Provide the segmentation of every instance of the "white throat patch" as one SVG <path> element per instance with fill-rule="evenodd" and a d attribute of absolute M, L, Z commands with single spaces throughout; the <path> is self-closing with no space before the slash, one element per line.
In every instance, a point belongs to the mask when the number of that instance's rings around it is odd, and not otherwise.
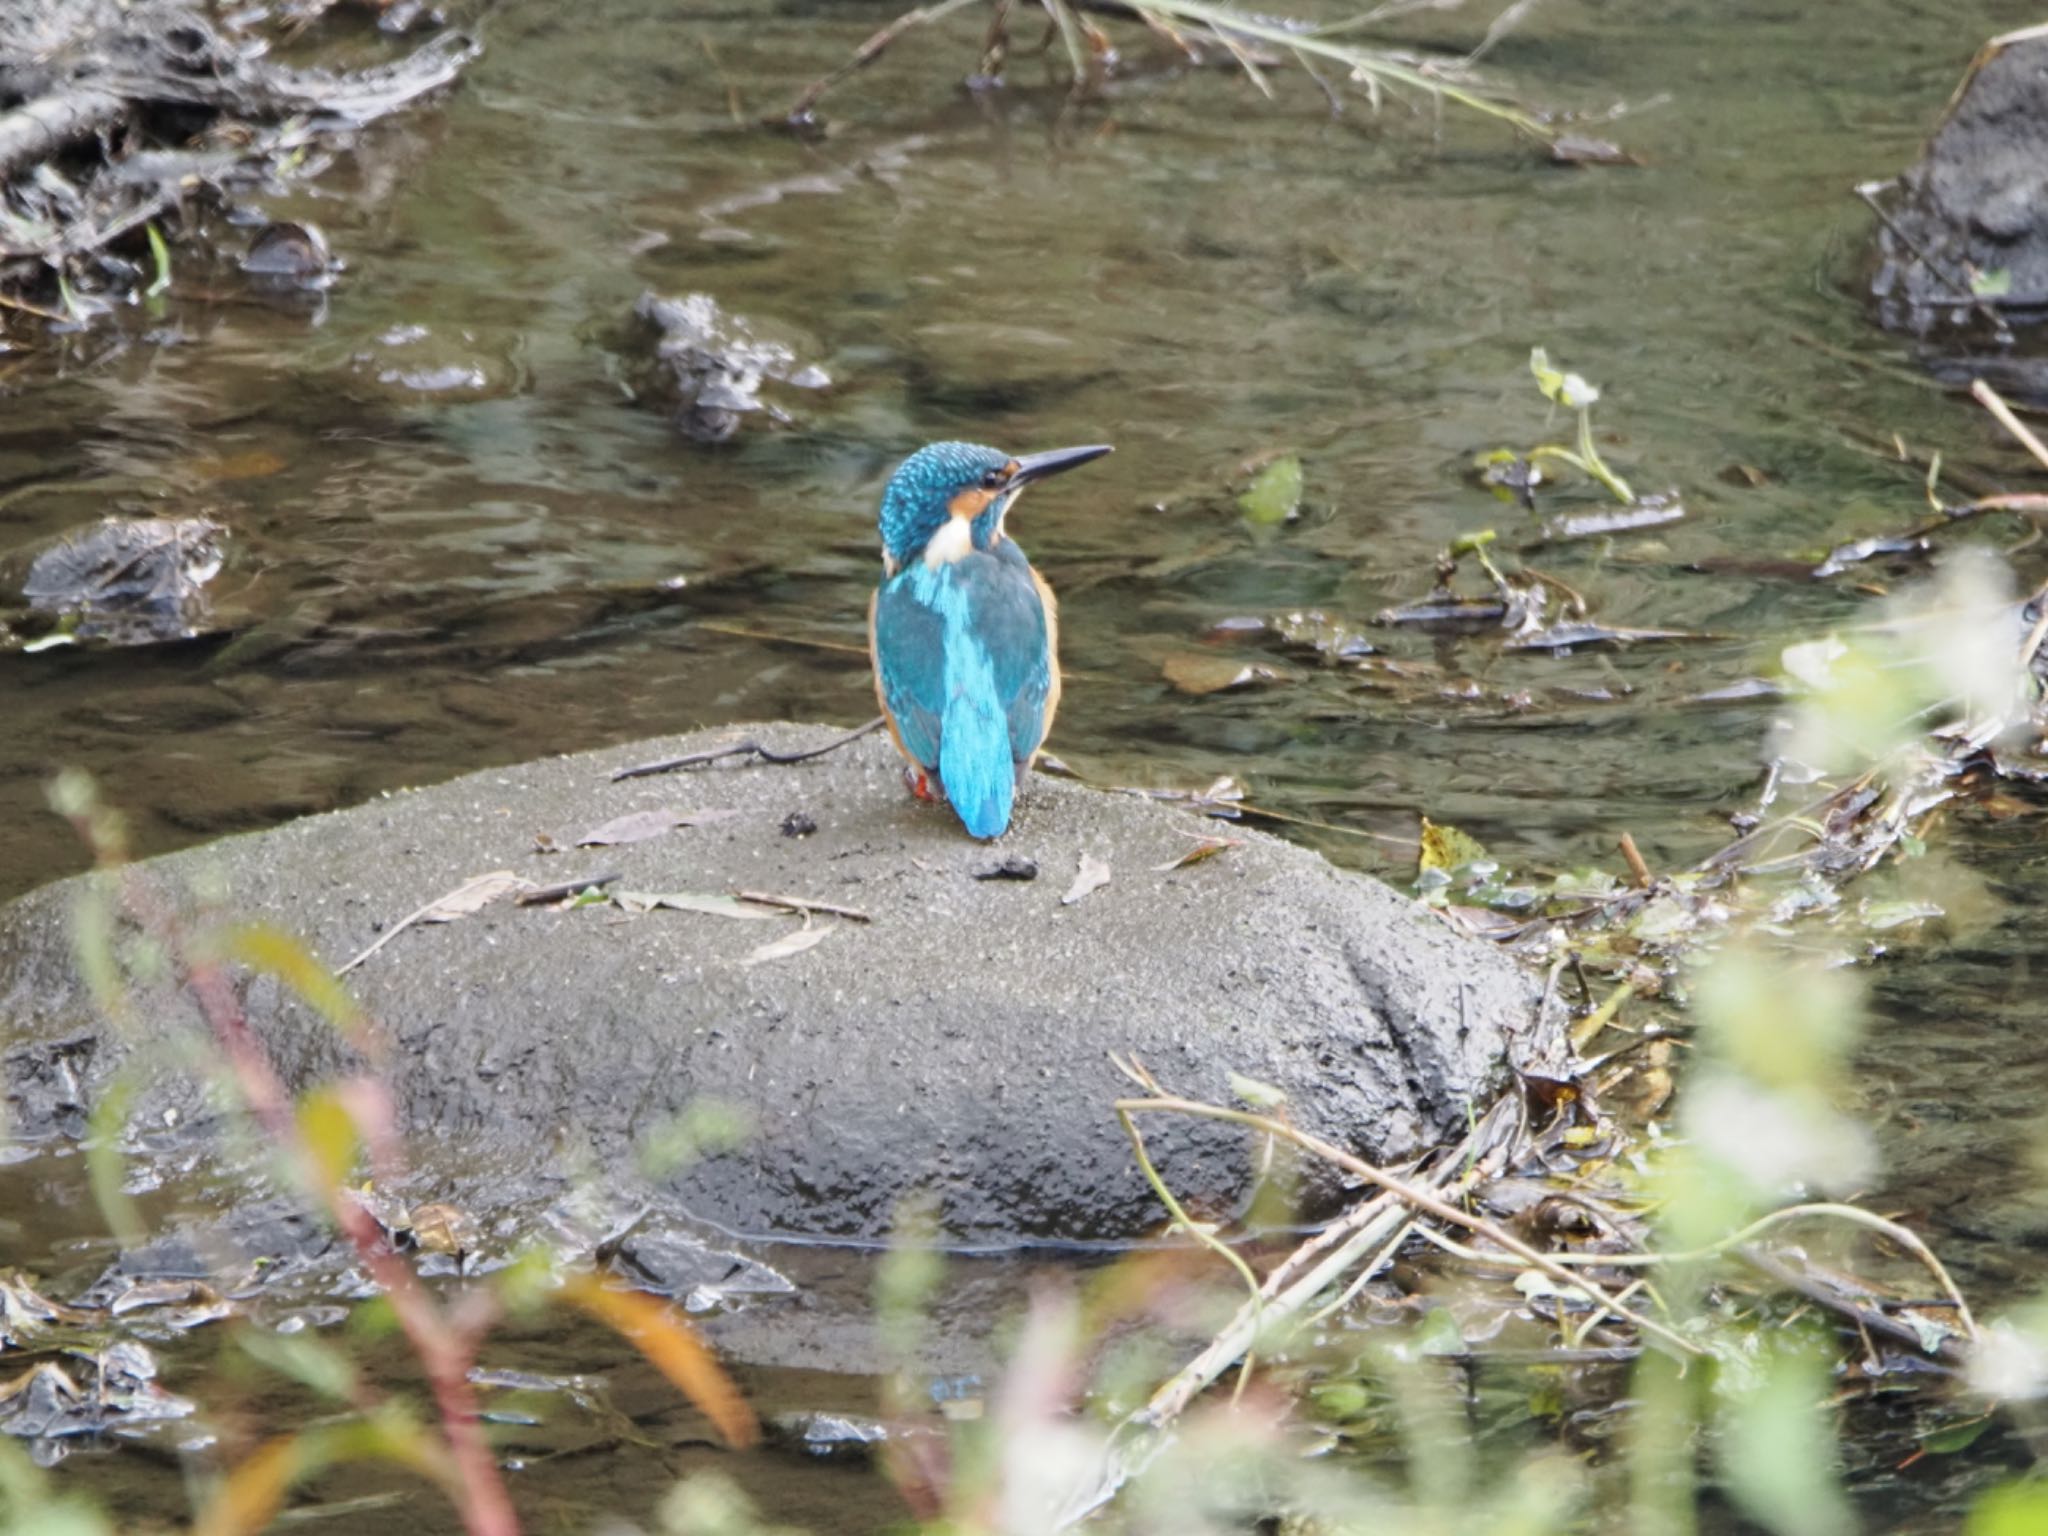
<path fill-rule="evenodd" d="M 970 519 L 953 515 L 929 540 L 923 554 L 924 564 L 934 569 L 957 562 L 972 551 L 972 527 Z"/>

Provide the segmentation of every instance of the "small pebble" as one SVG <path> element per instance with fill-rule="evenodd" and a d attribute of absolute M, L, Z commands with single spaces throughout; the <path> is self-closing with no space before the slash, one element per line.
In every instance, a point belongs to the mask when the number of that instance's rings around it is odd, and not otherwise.
<path fill-rule="evenodd" d="M 1038 874 L 1038 868 L 1034 860 L 1020 855 L 1010 855 L 997 864 L 983 870 L 974 872 L 973 877 L 978 880 L 1003 880 L 1026 881 L 1034 880 Z"/>

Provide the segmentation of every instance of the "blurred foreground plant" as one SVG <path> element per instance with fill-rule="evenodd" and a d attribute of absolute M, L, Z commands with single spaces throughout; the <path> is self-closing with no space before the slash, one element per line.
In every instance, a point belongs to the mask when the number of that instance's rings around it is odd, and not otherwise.
<path fill-rule="evenodd" d="M 488 1282 L 472 1283 L 444 1297 L 430 1291 L 352 1185 L 363 1168 L 380 1187 L 395 1183 L 401 1168 L 395 1103 L 382 1073 L 389 1050 L 381 1030 L 298 940 L 271 926 L 182 914 L 128 864 L 124 827 L 85 774 L 65 773 L 52 785 L 51 800 L 93 851 L 97 872 L 76 917 L 81 967 L 105 1016 L 139 1041 L 144 1025 L 131 1006 L 128 983 L 167 977 L 191 999 L 205 1025 L 224 1098 L 244 1114 L 292 1188 L 319 1211 L 346 1242 L 400 1329 L 430 1391 L 433 1421 L 376 1392 L 341 1352 L 306 1334 L 248 1336 L 249 1352 L 344 1405 L 343 1418 L 280 1434 L 230 1470 L 205 1500 L 194 1529 L 201 1536 L 235 1536 L 267 1527 L 295 1484 L 338 1462 L 374 1459 L 401 1465 L 440 1487 L 471 1536 L 516 1536 L 519 1525 L 498 1463 L 484 1434 L 471 1374 L 484 1338 L 505 1316 L 564 1303 L 616 1330 L 694 1402 L 729 1445 L 751 1445 L 759 1433 L 752 1411 L 692 1329 L 666 1304 L 640 1293 L 613 1289 L 589 1273 L 558 1274 L 550 1253 L 534 1246 Z M 245 1017 L 232 979 L 235 968 L 277 979 L 328 1021 L 361 1061 L 361 1069 L 292 1096 Z M 119 1162 L 126 1094 L 116 1087 L 94 1115 L 93 1182 L 110 1226 L 130 1242 L 140 1237 L 140 1220 L 122 1189 Z M 20 1479 L 5 1479 L 17 1511 L 34 1490 Z M 73 1507 L 43 1505 L 39 1520 Z"/>

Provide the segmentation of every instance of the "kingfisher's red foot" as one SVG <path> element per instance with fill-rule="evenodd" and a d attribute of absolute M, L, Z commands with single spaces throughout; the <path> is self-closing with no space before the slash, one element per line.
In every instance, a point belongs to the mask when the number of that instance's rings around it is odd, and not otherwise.
<path fill-rule="evenodd" d="M 926 802 L 933 802 L 938 798 L 932 787 L 928 771 L 923 769 L 906 765 L 904 772 L 906 785 L 914 798 Z"/>

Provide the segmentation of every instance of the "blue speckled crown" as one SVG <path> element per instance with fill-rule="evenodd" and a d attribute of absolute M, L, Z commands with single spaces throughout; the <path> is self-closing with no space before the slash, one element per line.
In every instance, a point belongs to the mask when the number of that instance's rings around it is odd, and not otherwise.
<path fill-rule="evenodd" d="M 1009 462 L 1009 456 L 991 447 L 959 442 L 938 442 L 922 448 L 905 460 L 888 481 L 880 506 L 879 527 L 885 551 L 899 567 L 918 557 L 931 537 L 949 518 L 948 504 L 955 495 L 978 484 L 985 474 Z"/>

